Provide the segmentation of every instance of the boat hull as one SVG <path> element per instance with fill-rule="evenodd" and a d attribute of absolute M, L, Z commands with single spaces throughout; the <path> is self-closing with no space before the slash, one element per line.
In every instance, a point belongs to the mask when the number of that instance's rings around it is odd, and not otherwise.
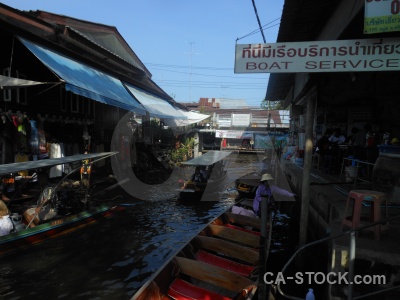
<path fill-rule="evenodd" d="M 198 232 L 169 260 L 156 272 L 146 282 L 135 294 L 132 299 L 138 300 L 151 299 L 252 299 L 256 294 L 259 278 L 258 270 L 261 241 L 265 240 L 261 235 L 261 221 L 257 218 L 234 214 L 228 210 L 205 226 Z"/>
<path fill-rule="evenodd" d="M 235 188 L 239 194 L 240 198 L 248 198 L 252 199 L 255 197 L 256 191 L 259 185 L 260 185 L 259 181 L 261 177 L 261 175 L 257 172 L 254 172 L 247 174 L 235 180 Z"/>
<path fill-rule="evenodd" d="M 125 209 L 123 207 L 102 205 L 79 213 L 55 219 L 43 224 L 30 228 L 25 229 L 0 237 L 0 256 L 2 256 L 14 252 L 19 251 L 31 246 L 62 235 L 67 234 L 96 222 L 101 219 L 112 216 L 115 213 Z"/>
<path fill-rule="evenodd" d="M 187 202 L 210 201 L 220 201 L 220 194 L 224 189 L 227 177 L 226 172 L 224 175 L 216 180 L 213 180 L 206 183 L 196 183 L 196 185 L 185 186 L 179 193 L 179 200 Z"/>

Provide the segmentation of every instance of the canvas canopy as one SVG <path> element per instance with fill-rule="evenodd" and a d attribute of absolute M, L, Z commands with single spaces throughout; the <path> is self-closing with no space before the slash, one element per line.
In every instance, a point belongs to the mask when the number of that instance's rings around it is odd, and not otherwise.
<path fill-rule="evenodd" d="M 188 161 L 181 163 L 185 165 L 202 166 L 208 166 L 213 164 L 225 158 L 231 154 L 233 152 L 227 151 L 222 151 L 212 150 L 204 154 L 189 161 Z"/>
<path fill-rule="evenodd" d="M 23 88 L 31 86 L 37 85 L 50 84 L 45 82 L 40 82 L 28 80 L 0 75 L 0 88 L 3 89 L 8 89 Z"/>

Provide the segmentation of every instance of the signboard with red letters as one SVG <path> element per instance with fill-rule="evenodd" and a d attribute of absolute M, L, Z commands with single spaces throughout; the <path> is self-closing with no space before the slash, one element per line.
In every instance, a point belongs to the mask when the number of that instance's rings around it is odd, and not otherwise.
<path fill-rule="evenodd" d="M 308 73 L 319 72 L 353 72 L 376 71 L 400 71 L 400 38 L 394 38 L 365 39 L 351 40 L 320 41 L 302 42 L 261 44 L 237 44 L 235 54 L 235 73 L 297 73 L 304 72 Z"/>

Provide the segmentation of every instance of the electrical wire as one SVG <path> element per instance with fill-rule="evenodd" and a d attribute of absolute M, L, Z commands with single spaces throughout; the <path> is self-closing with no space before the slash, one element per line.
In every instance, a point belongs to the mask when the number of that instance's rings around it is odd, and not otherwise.
<path fill-rule="evenodd" d="M 262 27 L 258 14 L 255 2 L 255 0 L 252 0 L 253 7 L 256 15 L 257 21 L 259 25 L 260 31 L 262 35 L 264 43 L 266 43 L 266 41 Z"/>

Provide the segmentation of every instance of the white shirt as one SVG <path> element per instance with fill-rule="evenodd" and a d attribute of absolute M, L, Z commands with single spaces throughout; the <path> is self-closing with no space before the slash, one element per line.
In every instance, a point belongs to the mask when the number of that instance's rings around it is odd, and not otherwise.
<path fill-rule="evenodd" d="M 338 144 L 342 144 L 344 143 L 346 138 L 342 135 L 341 135 L 337 137 L 333 135 L 329 138 L 329 141 L 334 143 L 337 142 Z"/>
<path fill-rule="evenodd" d="M 10 215 L 5 215 L 7 216 L 0 217 L 0 236 L 6 235 L 10 233 L 13 228 L 13 224 L 9 216 Z"/>

